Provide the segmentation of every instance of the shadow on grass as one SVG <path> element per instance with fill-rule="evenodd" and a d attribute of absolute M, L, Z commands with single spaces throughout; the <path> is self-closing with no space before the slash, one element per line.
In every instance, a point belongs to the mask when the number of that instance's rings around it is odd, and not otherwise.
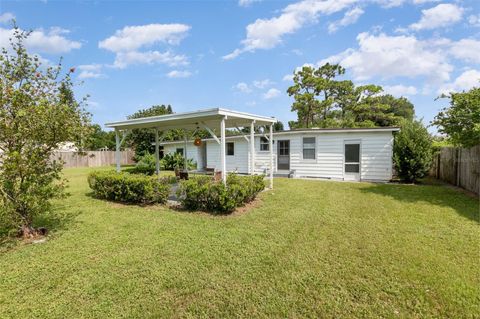
<path fill-rule="evenodd" d="M 438 206 L 452 208 L 460 215 L 473 221 L 480 223 L 480 209 L 478 197 L 469 196 L 460 190 L 438 182 L 427 180 L 415 185 L 409 184 L 374 184 L 366 188 L 361 188 L 362 192 L 375 194 L 389 197 L 398 201 L 408 203 L 424 202 Z"/>
<path fill-rule="evenodd" d="M 42 227 L 47 229 L 47 237 L 70 228 L 75 223 L 76 218 L 80 213 L 79 211 L 75 212 L 70 211 L 68 212 L 61 208 L 54 208 L 52 211 L 40 216 L 35 217 L 33 223 L 33 228 L 38 228 Z M 18 237 L 18 230 L 14 228 L 0 228 L 0 253 L 12 249 L 22 242 L 22 239 Z"/>

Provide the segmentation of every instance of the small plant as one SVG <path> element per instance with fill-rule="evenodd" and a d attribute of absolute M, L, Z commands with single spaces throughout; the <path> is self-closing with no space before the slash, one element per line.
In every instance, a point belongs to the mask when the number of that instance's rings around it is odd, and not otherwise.
<path fill-rule="evenodd" d="M 263 175 L 253 176 L 239 176 L 235 174 L 229 174 L 227 178 L 227 187 L 220 181 L 215 181 L 210 177 L 205 176 L 193 178 L 182 182 L 177 194 L 183 206 L 188 209 L 193 210 L 199 210 L 217 213 L 227 213 L 231 212 L 236 208 L 244 204 L 253 200 L 265 187 Z"/>
<path fill-rule="evenodd" d="M 156 159 L 154 155 L 149 153 L 146 153 L 146 154 L 140 157 L 134 169 L 133 170 L 134 173 L 138 173 L 148 175 L 152 175 L 155 173 L 156 169 Z"/>
<path fill-rule="evenodd" d="M 432 139 L 426 128 L 418 121 L 406 121 L 402 126 L 401 131 L 396 134 L 394 142 L 393 153 L 393 158 L 398 175 L 404 182 L 415 182 L 427 174 L 432 163 L 432 156 L 433 152 L 432 143 Z"/>
<path fill-rule="evenodd" d="M 166 203 L 170 190 L 170 185 L 174 179 L 170 178 L 159 178 L 151 176 L 147 176 L 138 174 L 130 174 L 125 172 L 119 173 L 112 171 L 96 171 L 89 174 L 88 179 L 88 183 L 93 192 L 94 196 L 98 198 L 127 203 L 145 204 Z"/>
<path fill-rule="evenodd" d="M 165 170 L 184 169 L 185 164 L 185 160 L 182 154 L 178 153 L 170 153 L 172 154 L 167 154 L 162 158 L 161 163 L 163 169 Z M 191 159 L 187 159 L 187 163 L 188 169 L 195 169 L 197 164 L 196 163 L 196 162 Z"/>

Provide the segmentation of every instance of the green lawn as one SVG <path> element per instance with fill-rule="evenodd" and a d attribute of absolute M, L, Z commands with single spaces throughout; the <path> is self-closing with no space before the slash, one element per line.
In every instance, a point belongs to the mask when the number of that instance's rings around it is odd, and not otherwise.
<path fill-rule="evenodd" d="M 18 245 L 0 253 L 0 318 L 159 317 L 425 317 L 475 317 L 480 315 L 480 232 L 478 201 L 451 188 L 443 186 L 382 185 L 378 184 L 279 179 L 275 180 L 276 190 L 261 194 L 258 206 L 245 213 L 228 216 L 221 216 L 173 211 L 161 206 L 149 207 L 126 206 L 90 198 L 86 180 L 87 169 L 67 170 L 72 197 L 57 203 L 57 216 L 44 220 L 54 229 L 44 244 Z"/>

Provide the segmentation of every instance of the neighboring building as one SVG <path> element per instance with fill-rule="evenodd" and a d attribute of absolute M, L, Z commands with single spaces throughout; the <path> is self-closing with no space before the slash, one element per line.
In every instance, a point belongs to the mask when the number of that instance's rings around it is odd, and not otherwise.
<path fill-rule="evenodd" d="M 74 142 L 64 142 L 60 143 L 55 151 L 60 152 L 78 152 L 78 148 L 75 144 Z"/>
<path fill-rule="evenodd" d="M 399 128 L 389 127 L 376 128 L 318 129 L 305 129 L 277 132 L 273 133 L 274 169 L 275 174 L 296 177 L 309 177 L 342 180 L 389 181 L 392 177 L 392 158 L 393 132 L 399 131 Z M 196 161 L 198 170 L 212 169 L 220 170 L 220 145 L 213 139 L 205 139 L 201 146 L 195 146 L 192 141 L 185 142 L 179 141 L 161 143 L 164 147 L 164 154 L 178 152 L 184 154 L 186 145 L 187 157 Z M 227 171 L 233 171 L 246 174 L 250 172 L 251 158 L 249 143 L 245 136 L 226 136 L 226 163 Z M 255 134 L 254 148 L 255 173 L 267 173 L 269 166 L 269 151 L 268 134 Z"/>

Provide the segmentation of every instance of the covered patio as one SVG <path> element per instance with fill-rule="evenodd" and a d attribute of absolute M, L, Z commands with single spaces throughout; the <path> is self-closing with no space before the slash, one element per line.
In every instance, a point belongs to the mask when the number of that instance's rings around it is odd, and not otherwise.
<path fill-rule="evenodd" d="M 179 113 L 107 123 L 105 127 L 114 128 L 116 135 L 116 170 L 120 173 L 120 148 L 125 139 L 128 130 L 137 129 L 153 129 L 155 132 L 155 143 L 156 173 L 160 174 L 159 144 L 163 138 L 163 133 L 170 130 L 176 129 L 180 129 L 184 131 L 184 138 L 185 146 L 187 143 L 187 132 L 194 132 L 200 129 L 205 129 L 220 146 L 220 159 L 221 167 L 220 169 L 222 180 L 225 184 L 227 175 L 226 168 L 226 143 L 225 138 L 227 129 L 236 130 L 238 134 L 242 134 L 249 144 L 250 164 L 249 174 L 253 175 L 255 171 L 255 140 L 254 136 L 256 128 L 261 127 L 268 129 L 268 135 L 265 136 L 269 142 L 270 163 L 269 168 L 269 174 L 270 188 L 273 188 L 273 172 L 274 168 L 273 141 L 273 124 L 277 122 L 275 118 L 234 111 L 220 108 L 213 108 L 190 112 Z M 249 128 L 249 133 L 246 134 L 241 131 L 241 128 Z M 185 161 L 187 160 L 186 151 L 185 153 Z"/>

